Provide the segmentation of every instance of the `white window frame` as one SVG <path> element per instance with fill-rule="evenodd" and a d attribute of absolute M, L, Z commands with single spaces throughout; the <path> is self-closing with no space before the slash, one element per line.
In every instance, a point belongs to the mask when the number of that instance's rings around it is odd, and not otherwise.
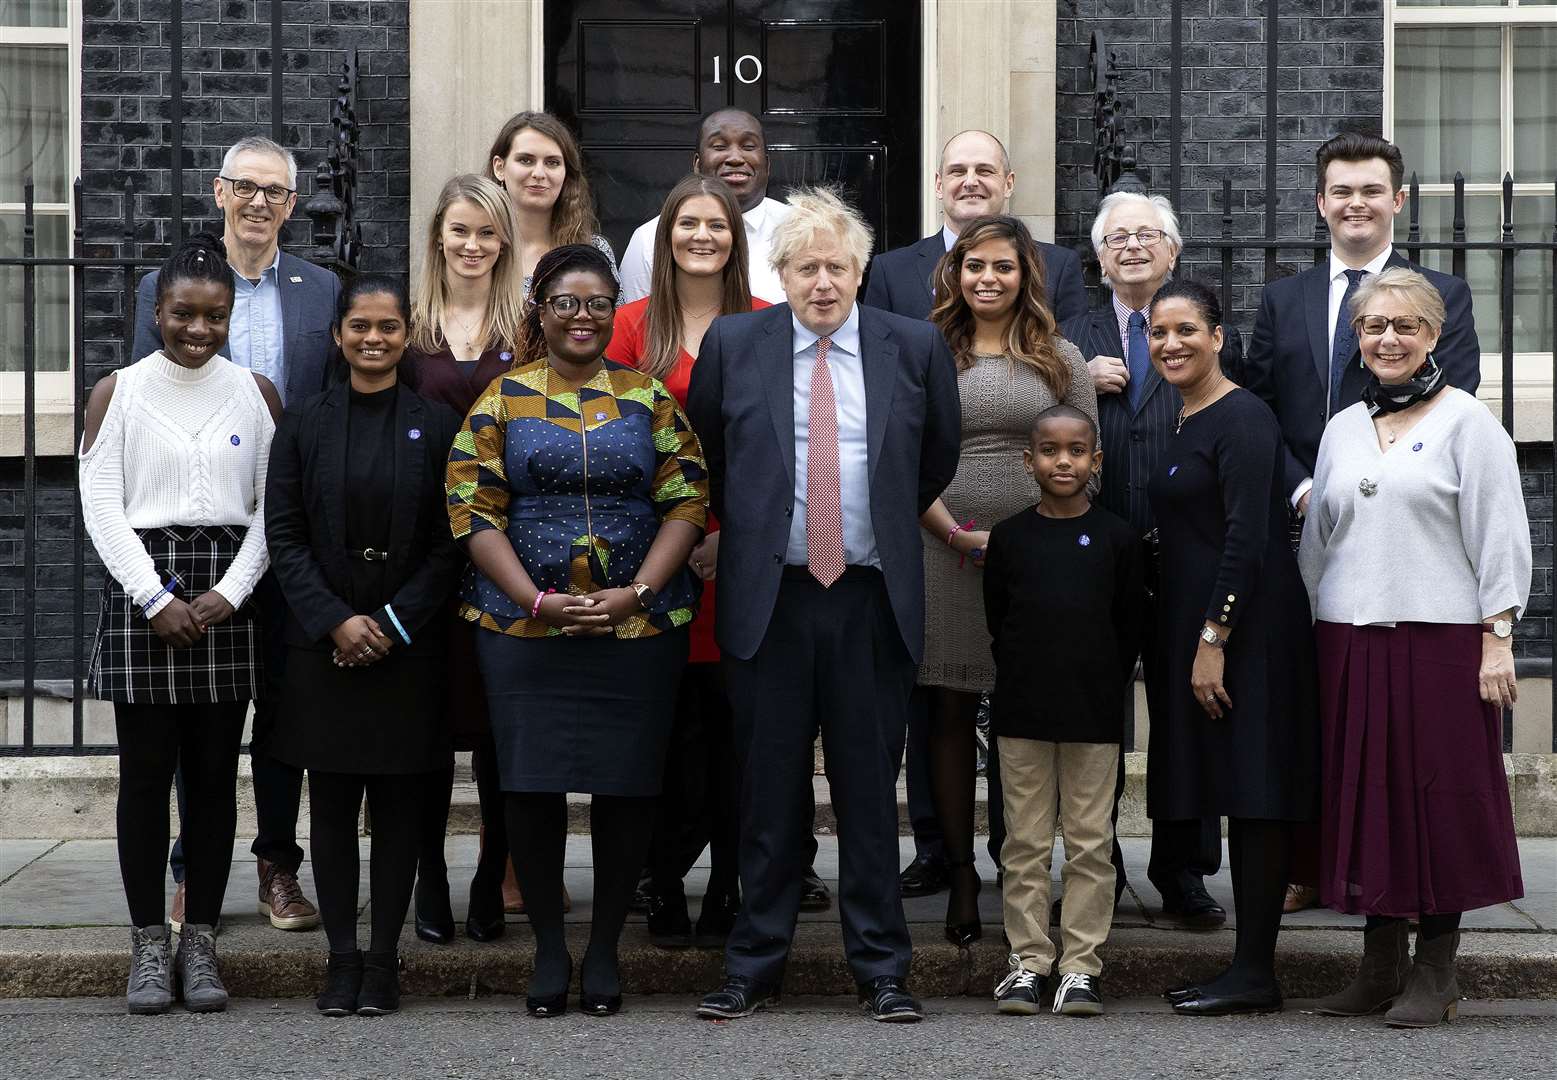
<path fill-rule="evenodd" d="M 1509 47 L 1510 35 L 1520 26 L 1557 27 L 1557 5 L 1522 6 L 1519 0 L 1507 0 L 1504 6 L 1460 6 L 1428 7 L 1404 5 L 1397 0 L 1386 0 L 1385 14 L 1383 92 L 1383 133 L 1393 141 L 1395 117 L 1395 30 L 1403 28 L 1434 27 L 1497 27 L 1503 30 L 1500 52 L 1500 118 L 1513 116 L 1512 51 Z M 1516 352 L 1514 359 L 1515 435 L 1519 441 L 1553 441 L 1552 401 L 1557 388 L 1552 379 L 1553 354 L 1549 352 Z M 1502 356 L 1494 327 L 1480 333 L 1483 349 L 1482 378 L 1477 396 L 1497 411 L 1501 408 Z M 1500 177 L 1513 171 L 1514 136 L 1512 123 L 1500 125 Z M 1521 182 L 1517 176 L 1513 195 L 1551 196 L 1552 180 Z M 1501 181 L 1492 183 L 1465 183 L 1466 198 L 1501 196 Z M 1448 183 L 1419 184 L 1422 199 L 1452 197 L 1454 184 Z"/>
<path fill-rule="evenodd" d="M 73 182 L 81 173 L 81 146 L 80 133 L 82 78 L 81 44 L 82 0 L 68 0 L 66 27 L 0 27 L 0 46 L 66 47 L 69 76 L 68 99 L 68 179 Z M 74 370 L 80 359 L 74 355 L 74 290 L 70 290 L 67 307 L 70 345 L 65 370 L 58 372 L 40 372 L 35 376 L 37 449 L 38 456 L 74 454 Z M 22 372 L 0 372 L 0 457 L 20 457 L 23 453 L 24 376 Z M 34 203 L 36 217 L 64 216 L 67 223 L 67 252 L 71 254 L 76 223 L 74 206 L 68 200 L 64 203 Z M 23 202 L 2 202 L 0 210 L 20 217 L 26 208 Z"/>

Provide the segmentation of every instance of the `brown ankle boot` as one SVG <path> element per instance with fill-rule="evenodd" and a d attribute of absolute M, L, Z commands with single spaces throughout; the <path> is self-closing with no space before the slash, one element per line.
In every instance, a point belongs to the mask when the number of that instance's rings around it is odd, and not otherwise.
<path fill-rule="evenodd" d="M 1414 1028 L 1433 1027 L 1456 1017 L 1459 994 L 1455 968 L 1455 956 L 1460 935 L 1456 930 L 1425 941 L 1418 935 L 1413 965 L 1405 989 L 1385 1017 L 1386 1024 L 1393 1027 Z"/>
<path fill-rule="evenodd" d="M 1349 985 L 1339 992 L 1320 999 L 1315 1004 L 1315 1010 L 1321 1014 L 1335 1016 L 1361 1016 L 1380 1011 L 1391 1005 L 1405 987 L 1411 970 L 1408 922 L 1404 919 L 1397 919 L 1364 933 L 1364 954 L 1357 974 Z"/>

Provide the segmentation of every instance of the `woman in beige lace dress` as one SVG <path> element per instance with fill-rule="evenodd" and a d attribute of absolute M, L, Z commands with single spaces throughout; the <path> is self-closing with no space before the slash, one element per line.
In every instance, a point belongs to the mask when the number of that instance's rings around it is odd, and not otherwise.
<path fill-rule="evenodd" d="M 1036 492 L 1021 463 L 1034 417 L 1061 401 L 1097 418 L 1095 389 L 1079 350 L 1059 335 L 1046 295 L 1040 253 L 1024 224 L 1010 216 L 979 218 L 965 227 L 934 273 L 935 305 L 930 318 L 942 331 L 958 364 L 962 419 L 962 454 L 954 481 L 923 515 L 926 598 L 925 652 L 917 680 L 930 696 L 929 767 L 932 795 L 943 831 L 951 874 L 946 927 L 948 941 L 963 947 L 982 936 L 976 900 L 981 883 L 973 864 L 973 819 L 975 772 L 974 726 L 980 696 L 994 685 L 994 668 L 983 608 L 980 569 L 991 526 L 1032 504 Z M 991 814 L 999 799 L 992 788 Z"/>

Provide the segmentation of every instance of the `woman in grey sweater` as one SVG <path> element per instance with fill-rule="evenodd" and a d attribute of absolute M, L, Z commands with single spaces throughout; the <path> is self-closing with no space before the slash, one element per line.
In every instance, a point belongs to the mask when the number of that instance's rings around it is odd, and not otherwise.
<path fill-rule="evenodd" d="M 1362 967 L 1351 985 L 1318 1003 L 1319 1012 L 1358 1016 L 1391 1007 L 1385 1019 L 1391 1026 L 1430 1027 L 1454 1017 L 1458 992 L 1453 967 L 1461 912 L 1517 899 L 1523 891 L 1501 748 L 1501 710 L 1516 699 L 1511 630 L 1529 598 L 1532 562 L 1530 536 L 1513 443 L 1482 403 L 1446 383 L 1431 354 L 1444 323 L 1445 307 L 1435 288 L 1416 271 L 1396 267 L 1368 277 L 1356 291 L 1350 310 L 1370 379 L 1362 401 L 1334 416 L 1321 443 L 1299 559 L 1315 615 L 1321 689 L 1324 794 L 1321 827 L 1321 898 L 1330 908 L 1367 917 Z M 1408 921 L 1421 920 L 1414 960 L 1408 950 Z"/>

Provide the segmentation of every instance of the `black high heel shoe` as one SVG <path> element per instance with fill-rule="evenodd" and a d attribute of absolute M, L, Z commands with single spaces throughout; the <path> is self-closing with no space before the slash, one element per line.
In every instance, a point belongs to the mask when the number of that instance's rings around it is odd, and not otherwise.
<path fill-rule="evenodd" d="M 973 859 L 961 861 L 949 861 L 947 865 L 950 879 L 950 894 L 948 898 L 948 917 L 944 929 L 946 940 L 960 949 L 968 948 L 982 937 L 982 925 L 977 912 L 977 896 L 982 887 L 982 881 L 979 877 Z M 951 922 L 951 913 L 958 905 L 959 885 L 964 879 L 963 874 L 972 876 L 974 883 L 972 892 L 974 917 L 971 921 L 957 923 Z"/>
<path fill-rule="evenodd" d="M 441 888 L 435 882 L 425 882 L 419 879 L 416 886 L 414 927 L 417 938 L 434 944 L 445 945 L 452 943 L 455 935 L 455 923 L 450 904 L 446 879 Z"/>
<path fill-rule="evenodd" d="M 580 994 L 579 1002 L 580 1010 L 586 1015 L 600 1017 L 614 1015 L 620 1011 L 622 1004 L 622 998 L 621 994 L 609 995 L 598 995 L 585 992 Z"/>
<path fill-rule="evenodd" d="M 571 955 L 568 959 L 567 976 L 560 992 L 542 997 L 538 997 L 526 994 L 526 1010 L 532 1016 L 540 1018 L 551 1018 L 565 1014 L 567 1007 L 568 992 L 572 979 L 572 962 Z"/>
<path fill-rule="evenodd" d="M 477 889 L 473 886 L 465 924 L 465 934 L 476 942 L 489 942 L 502 937 L 507 932 L 500 887 L 494 887 L 485 891 L 485 896 L 479 899 Z"/>

